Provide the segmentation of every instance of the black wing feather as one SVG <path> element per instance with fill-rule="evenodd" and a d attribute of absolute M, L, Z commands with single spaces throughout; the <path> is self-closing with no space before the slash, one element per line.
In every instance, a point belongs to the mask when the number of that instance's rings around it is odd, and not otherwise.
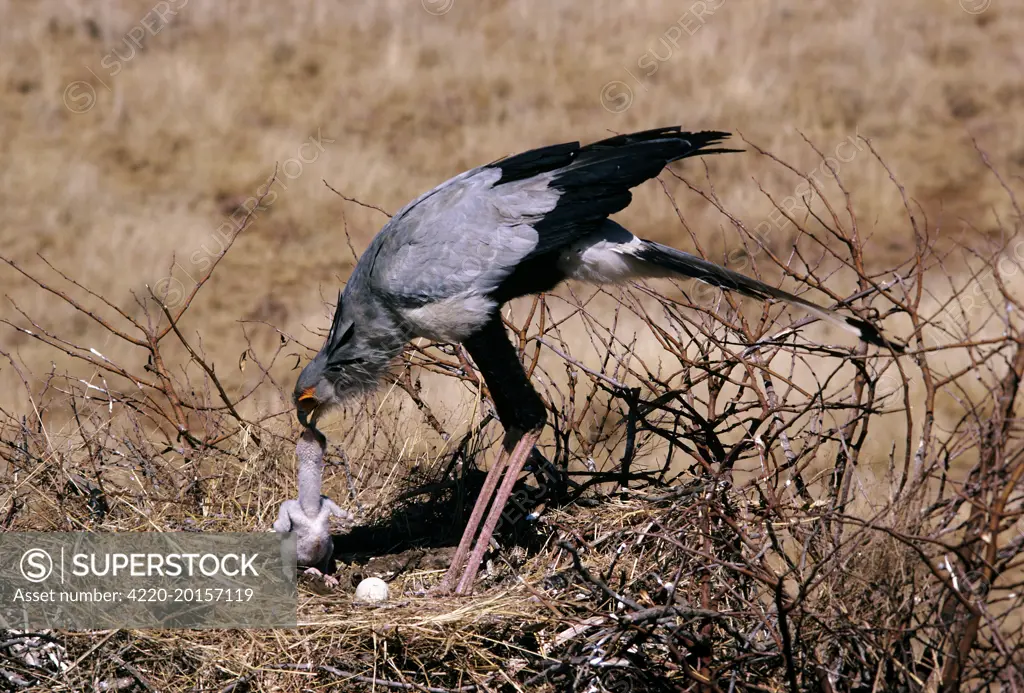
<path fill-rule="evenodd" d="M 679 125 L 613 137 L 581 147 L 578 142 L 548 146 L 500 160 L 488 166 L 501 169 L 501 176 L 495 186 L 554 172 L 550 185 L 560 191 L 557 206 L 531 225 L 538 232 L 538 243 L 495 292 L 494 297 L 499 303 L 518 296 L 550 290 L 563 278 L 556 259 L 563 248 L 598 229 L 608 216 L 624 209 L 632 200 L 630 189 L 658 175 L 668 163 L 691 156 L 741 151 L 714 147 L 729 137 L 729 133 L 717 131 L 683 132 Z"/>
<path fill-rule="evenodd" d="M 533 225 L 540 237 L 538 246 L 530 255 L 536 256 L 560 249 L 571 242 L 596 230 L 608 216 L 624 209 L 632 200 L 630 189 L 658 175 L 668 163 L 691 156 L 741 151 L 713 147 L 729 137 L 729 133 L 719 131 L 683 132 L 679 125 L 612 137 L 581 147 L 578 142 L 554 145 L 530 151 L 495 162 L 489 166 L 500 168 L 502 175 L 496 185 L 555 172 L 551 185 L 562 192 L 555 208 Z"/>

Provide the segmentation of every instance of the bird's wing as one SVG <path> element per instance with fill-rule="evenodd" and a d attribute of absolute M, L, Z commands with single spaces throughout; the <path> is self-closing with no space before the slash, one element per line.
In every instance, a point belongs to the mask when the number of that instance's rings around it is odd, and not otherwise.
<path fill-rule="evenodd" d="M 555 268 L 534 262 L 539 258 L 553 257 L 561 250 L 600 227 L 608 216 L 625 208 L 631 200 L 630 188 L 658 175 L 667 163 L 690 156 L 735 151 L 716 147 L 728 134 L 720 132 L 687 133 L 674 127 L 612 137 L 583 147 L 577 142 L 554 145 L 522 153 L 461 174 L 410 203 L 389 222 L 371 244 L 361 261 L 373 287 L 401 302 L 414 305 L 465 294 L 494 295 L 501 299 L 550 288 L 563 276 L 526 277 L 522 274 L 544 274 Z M 507 280 L 516 284 L 516 289 L 497 290 Z"/>
<path fill-rule="evenodd" d="M 297 512 L 302 513 L 296 500 L 292 499 L 283 502 L 279 509 L 279 516 L 272 526 L 273 530 L 278 533 L 284 533 L 292 531 L 292 524 L 291 517 L 292 513 Z"/>
<path fill-rule="evenodd" d="M 398 303 L 413 306 L 462 295 L 488 295 L 537 247 L 539 238 L 533 225 L 556 205 L 559 195 L 542 179 L 534 178 L 496 186 L 501 176 L 501 169 L 482 167 L 455 177 L 406 206 L 381 230 L 360 261 L 372 287 Z"/>
<path fill-rule="evenodd" d="M 730 135 L 721 131 L 684 132 L 679 125 L 612 137 L 582 147 L 577 143 L 560 144 L 531 151 L 490 164 L 502 170 L 499 187 L 523 180 L 543 179 L 548 187 L 559 193 L 558 205 L 533 225 L 541 238 L 532 255 L 540 255 L 560 250 L 598 229 L 610 215 L 620 211 L 630 204 L 632 188 L 660 174 L 667 164 L 687 157 L 741 151 L 716 146 Z"/>

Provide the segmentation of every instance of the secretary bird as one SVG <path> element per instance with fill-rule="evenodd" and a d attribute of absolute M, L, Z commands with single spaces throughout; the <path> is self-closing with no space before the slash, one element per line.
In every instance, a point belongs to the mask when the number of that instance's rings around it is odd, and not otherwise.
<path fill-rule="evenodd" d="M 419 337 L 464 345 L 483 377 L 505 432 L 502 451 L 488 475 L 440 590 L 468 593 L 509 495 L 546 422 L 546 408 L 529 381 L 501 322 L 500 307 L 513 298 L 549 291 L 566 278 L 601 284 L 648 277 L 688 277 L 759 299 L 781 299 L 853 333 L 870 344 L 897 349 L 869 322 L 836 314 L 796 296 L 681 251 L 637 237 L 608 217 L 631 203 L 630 189 L 658 175 L 667 164 L 687 157 L 740 151 L 717 147 L 730 134 L 716 131 L 691 133 L 670 127 L 608 138 L 586 146 L 574 142 L 544 147 L 502 159 L 456 176 L 406 205 L 381 229 L 360 258 L 339 299 L 325 345 L 300 374 L 294 392 L 298 418 L 303 426 L 315 426 L 317 419 L 355 394 L 373 389 L 408 340 Z M 489 503 L 490 509 L 467 563 L 467 554 Z"/>

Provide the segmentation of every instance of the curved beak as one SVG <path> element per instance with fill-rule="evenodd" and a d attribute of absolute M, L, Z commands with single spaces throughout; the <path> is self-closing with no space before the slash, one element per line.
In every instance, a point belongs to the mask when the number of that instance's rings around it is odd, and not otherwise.
<path fill-rule="evenodd" d="M 315 427 L 316 419 L 315 414 L 319 404 L 315 398 L 314 393 L 314 388 L 308 388 L 298 397 L 296 402 L 297 418 L 300 424 L 305 428 Z M 309 420 L 312 415 L 312 422 Z"/>

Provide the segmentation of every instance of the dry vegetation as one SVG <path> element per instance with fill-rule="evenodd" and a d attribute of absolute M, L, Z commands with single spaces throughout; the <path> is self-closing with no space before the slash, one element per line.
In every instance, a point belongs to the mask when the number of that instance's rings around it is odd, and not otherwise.
<path fill-rule="evenodd" d="M 439 3 L 299 4 L 255 10 L 191 0 L 113 73 L 109 55 L 154 7 L 146 2 L 0 4 L 3 27 L 0 194 L 3 292 L 13 299 L 0 308 L 0 513 L 6 530 L 264 531 L 294 487 L 293 420 L 286 401 L 297 363 L 318 348 L 334 291 L 357 254 L 386 217 L 328 190 L 391 210 L 453 173 L 528 146 L 672 123 L 743 132 L 747 152 L 686 165 L 639 190 L 623 222 L 643 233 L 879 320 L 911 348 L 905 357 L 863 348 L 816 324 L 779 334 L 802 319 L 689 284 L 569 290 L 513 305 L 506 317 L 551 414 L 544 450 L 569 479 L 526 479 L 475 598 L 447 601 L 429 597 L 500 429 L 464 352 L 444 345 L 412 344 L 385 391 L 325 428 L 333 444 L 325 491 L 358 515 L 359 528 L 335 539 L 345 578 L 378 572 L 392 582 L 393 601 L 383 608 L 352 607 L 348 582 L 326 595 L 305 582 L 298 631 L 60 633 L 2 638 L 0 684 L 17 690 L 998 690 L 1023 691 L 1024 463 L 1019 417 L 1024 355 L 1020 170 L 1024 162 L 1020 38 L 1024 9 L 999 1 L 973 15 L 954 2 L 771 5 L 725 0 L 699 22 L 690 7 L 656 1 L 535 8 L 504 2 L 483 8 Z M 688 26 L 675 47 L 662 42 L 678 19 Z M 621 88 L 632 84 L 631 105 L 615 114 Z M 544 505 L 538 522 L 522 517 Z"/>

